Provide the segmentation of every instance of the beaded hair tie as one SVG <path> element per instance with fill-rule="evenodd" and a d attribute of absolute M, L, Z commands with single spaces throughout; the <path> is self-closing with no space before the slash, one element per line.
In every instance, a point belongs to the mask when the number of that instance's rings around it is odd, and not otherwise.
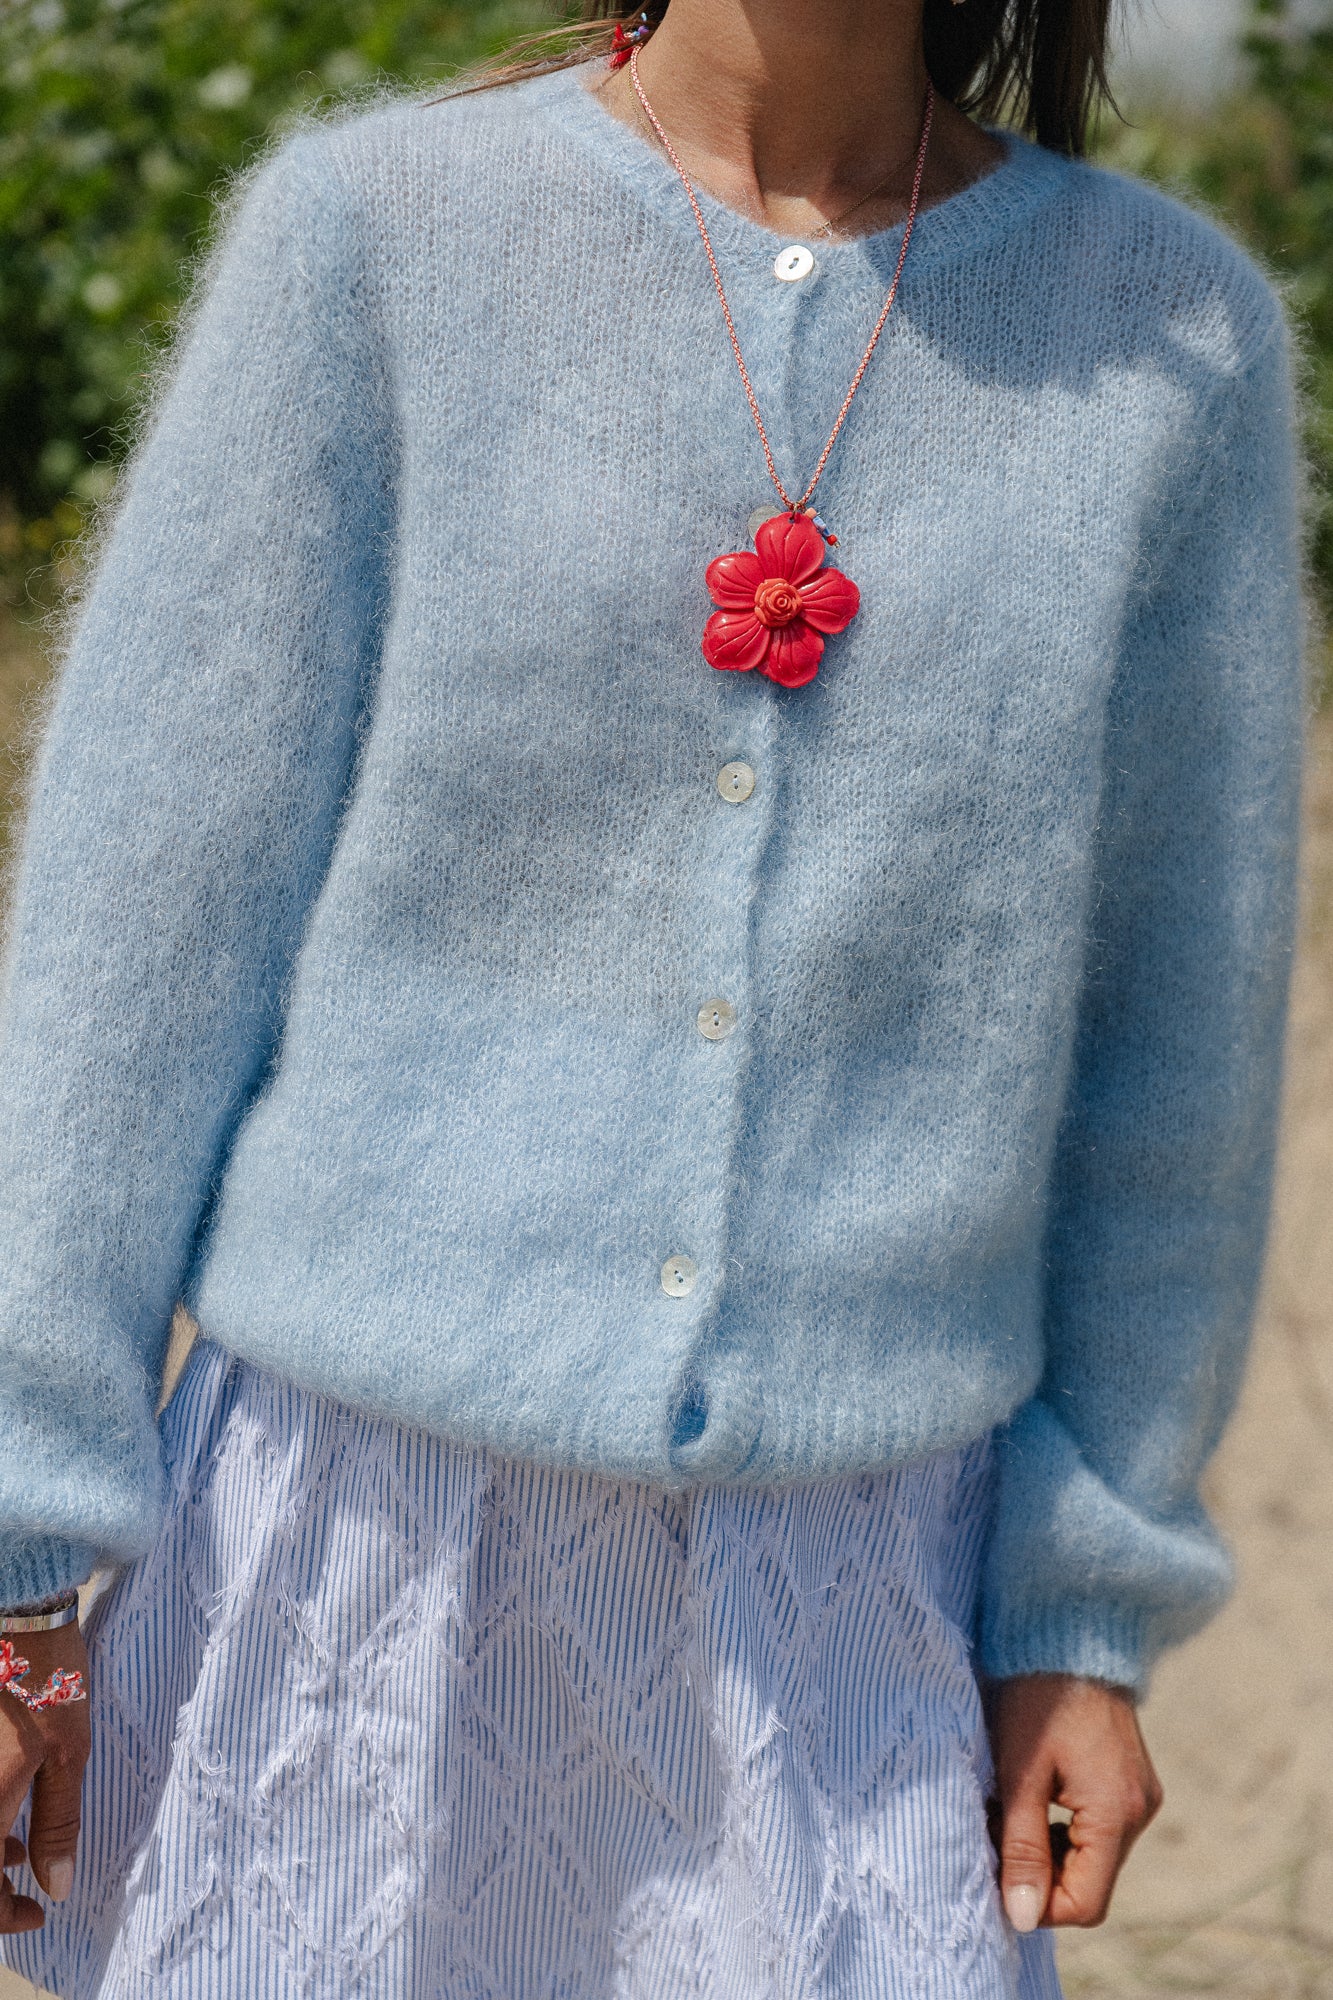
<path fill-rule="evenodd" d="M 0 1690 L 14 1696 L 31 1711 L 40 1711 L 86 1698 L 82 1672 L 77 1670 L 55 1669 L 40 1690 L 26 1689 L 18 1685 L 29 1671 L 29 1661 L 16 1654 L 12 1641 L 0 1639 Z"/>
<path fill-rule="evenodd" d="M 618 69 L 628 62 L 636 46 L 648 38 L 651 32 L 646 13 L 641 12 L 634 27 L 627 31 L 620 20 L 615 23 L 612 43 L 608 59 L 608 68 Z"/>

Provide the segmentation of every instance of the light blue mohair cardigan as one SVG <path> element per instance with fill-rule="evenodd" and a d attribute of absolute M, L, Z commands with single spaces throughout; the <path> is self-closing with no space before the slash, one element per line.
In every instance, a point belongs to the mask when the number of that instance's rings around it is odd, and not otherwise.
<path fill-rule="evenodd" d="M 40 762 L 17 891 L 0 1080 L 1 1602 L 33 1596 L 147 1544 L 160 1508 L 153 1391 L 178 1298 L 220 1344 L 301 1383 L 510 1453 L 663 1481 L 777 1482 L 885 1466 L 1004 1427 L 981 1656 L 993 1674 L 1059 1668 L 1130 1683 L 1221 1600 L 1228 1565 L 1195 1490 L 1235 1395 L 1262 1251 L 1291 936 L 1302 694 L 1297 492 L 1287 337 L 1270 287 L 1219 231 L 1158 193 L 1011 138 L 995 172 L 919 219 L 897 307 L 819 492 L 863 608 L 803 691 L 704 663 L 705 569 L 771 495 L 697 233 L 670 165 L 566 73 L 437 106 L 402 101 L 290 139 L 250 182 L 213 264 L 82 612 Z M 710 203 L 713 236 L 781 468 L 798 483 L 814 462 L 885 292 L 900 235 L 822 245 L 804 282 L 776 281 L 776 236 Z M 717 996 L 738 1010 L 729 1039 L 704 1039 L 695 1016 Z M 740 759 L 757 775 L 744 802 L 718 795 L 719 767 Z M 698 1266 L 693 1290 L 671 1297 L 658 1274 L 674 1254 Z"/>

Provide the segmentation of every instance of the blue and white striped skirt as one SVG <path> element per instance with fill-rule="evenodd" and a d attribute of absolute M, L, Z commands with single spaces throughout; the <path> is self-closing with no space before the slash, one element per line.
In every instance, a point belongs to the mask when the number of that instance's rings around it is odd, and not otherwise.
<path fill-rule="evenodd" d="M 985 1821 L 989 1760 L 968 1644 L 992 1489 L 988 1442 L 884 1474 L 759 1491 L 710 1485 L 682 1495 L 621 1480 L 540 1469 L 348 1408 L 286 1384 L 199 1342 L 165 1420 L 171 1498 L 158 1546 L 122 1576 L 92 1617 L 94 1742 L 75 1895 L 35 1934 L 6 1941 L 8 1962 L 68 2000 L 686 2000 L 1060 2000 L 1049 1935 L 1018 1940 L 1003 1919 Z"/>

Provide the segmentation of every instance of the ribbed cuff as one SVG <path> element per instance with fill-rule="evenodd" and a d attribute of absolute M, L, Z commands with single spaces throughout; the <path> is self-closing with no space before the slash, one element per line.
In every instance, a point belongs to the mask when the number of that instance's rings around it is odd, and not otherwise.
<path fill-rule="evenodd" d="M 988 1613 L 984 1619 L 979 1664 L 987 1678 L 1004 1679 L 1035 1673 L 1058 1673 L 1096 1680 L 1144 1693 L 1159 1646 L 1155 1644 L 1149 1615 L 1142 1610 L 1069 1599 L 1061 1603 Z"/>
<path fill-rule="evenodd" d="M 89 1547 L 57 1537 L 31 1535 L 7 1537 L 0 1544 L 0 1608 L 30 1604 L 86 1582 L 96 1565 L 97 1552 Z"/>

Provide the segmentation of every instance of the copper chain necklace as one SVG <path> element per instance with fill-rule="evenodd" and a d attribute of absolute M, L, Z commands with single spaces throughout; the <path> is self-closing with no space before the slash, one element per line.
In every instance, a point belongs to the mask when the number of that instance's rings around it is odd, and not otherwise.
<path fill-rule="evenodd" d="M 827 636 L 843 631 L 859 611 L 859 592 L 849 578 L 825 563 L 827 547 L 837 542 L 809 504 L 826 466 L 894 304 L 914 227 L 936 96 L 929 79 L 908 214 L 891 286 L 816 467 L 799 498 L 793 500 L 779 475 L 754 389 L 747 369 L 704 216 L 691 181 L 646 94 L 639 75 L 637 44 L 629 58 L 630 78 L 640 104 L 684 188 L 703 243 L 745 395 L 782 512 L 765 520 L 754 533 L 755 550 L 723 554 L 708 565 L 705 582 L 716 609 L 706 624 L 701 645 L 707 662 L 719 670 L 759 671 L 783 687 L 800 687 L 815 678 Z"/>

